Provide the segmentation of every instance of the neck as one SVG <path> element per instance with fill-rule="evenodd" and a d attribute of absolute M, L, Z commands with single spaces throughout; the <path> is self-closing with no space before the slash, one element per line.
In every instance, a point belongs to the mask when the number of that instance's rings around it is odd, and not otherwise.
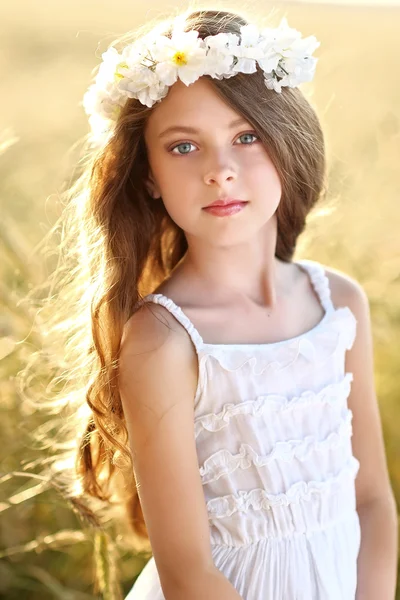
<path fill-rule="evenodd" d="M 255 238 L 230 246 L 206 245 L 199 238 L 193 239 L 188 235 L 188 251 L 174 270 L 174 274 L 184 275 L 187 284 L 193 290 L 198 289 L 200 293 L 210 297 L 217 301 L 227 298 L 253 302 L 273 309 L 286 291 L 285 287 L 286 275 L 285 264 L 275 257 L 277 230 L 277 222 L 275 218 L 268 221 Z"/>

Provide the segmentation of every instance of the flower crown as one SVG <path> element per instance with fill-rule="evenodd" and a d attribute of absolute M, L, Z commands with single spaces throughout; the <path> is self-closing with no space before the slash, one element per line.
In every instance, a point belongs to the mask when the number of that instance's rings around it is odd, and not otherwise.
<path fill-rule="evenodd" d="M 171 37 L 151 33 L 125 47 L 120 54 L 113 46 L 102 54 L 102 60 L 94 84 L 90 86 L 83 98 L 83 107 L 89 118 L 94 143 L 104 143 L 110 134 L 121 110 L 128 98 L 136 98 L 144 105 L 151 107 L 166 96 L 169 88 L 179 79 L 188 86 L 205 74 L 217 79 L 228 78 L 240 73 L 250 74 L 256 72 L 258 63 L 263 72 L 266 88 L 281 93 L 283 86 L 294 87 L 313 79 L 317 59 L 311 56 L 320 44 L 313 35 L 303 39 L 300 32 L 289 27 L 284 17 L 278 27 L 260 29 L 251 24 L 240 27 L 240 36 L 232 33 L 221 33 L 201 39 L 197 30 L 184 31 L 177 19 Z"/>

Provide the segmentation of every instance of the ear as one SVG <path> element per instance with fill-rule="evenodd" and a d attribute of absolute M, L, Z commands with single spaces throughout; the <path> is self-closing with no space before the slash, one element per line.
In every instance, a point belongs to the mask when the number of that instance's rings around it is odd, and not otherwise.
<path fill-rule="evenodd" d="M 157 184 L 151 171 L 150 170 L 148 178 L 146 179 L 145 184 L 146 188 L 149 193 L 154 199 L 158 199 L 161 197 L 161 193 Z"/>

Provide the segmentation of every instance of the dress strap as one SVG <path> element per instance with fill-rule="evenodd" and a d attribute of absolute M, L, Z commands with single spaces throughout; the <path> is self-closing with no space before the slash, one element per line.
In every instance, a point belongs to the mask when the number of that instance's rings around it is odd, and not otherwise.
<path fill-rule="evenodd" d="M 152 302 L 164 306 L 175 318 L 187 331 L 196 349 L 197 353 L 199 352 L 200 348 L 203 344 L 203 340 L 191 321 L 184 313 L 180 307 L 174 303 L 172 299 L 160 293 L 156 293 L 154 294 L 149 294 L 143 298 L 143 301 L 148 302 Z"/>
<path fill-rule="evenodd" d="M 335 311 L 335 308 L 332 302 L 330 286 L 328 277 L 326 275 L 325 270 L 322 264 L 316 261 L 308 259 L 302 259 L 295 262 L 301 266 L 304 266 L 308 272 L 313 286 L 318 296 L 323 307 L 327 313 Z"/>
<path fill-rule="evenodd" d="M 319 263 L 315 261 L 307 259 L 304 259 L 295 261 L 308 272 L 312 284 L 317 294 L 324 309 L 327 313 L 334 312 L 335 308 L 332 302 L 330 289 L 329 280 L 325 273 L 324 267 Z M 143 302 L 152 302 L 164 306 L 187 331 L 196 349 L 198 354 L 204 343 L 203 339 L 191 321 L 178 305 L 176 305 L 172 299 L 160 293 L 153 293 L 143 297 Z"/>

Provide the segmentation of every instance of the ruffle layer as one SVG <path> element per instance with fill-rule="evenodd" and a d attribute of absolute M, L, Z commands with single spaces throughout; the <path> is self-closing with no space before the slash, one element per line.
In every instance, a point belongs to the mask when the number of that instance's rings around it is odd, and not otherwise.
<path fill-rule="evenodd" d="M 322 321 L 311 330 L 295 338 L 271 344 L 255 344 L 221 345 L 204 344 L 201 353 L 217 361 L 222 368 L 227 371 L 236 371 L 249 364 L 252 374 L 259 375 L 268 369 L 274 372 L 282 371 L 297 361 L 300 356 L 304 357 L 307 361 L 316 363 L 320 360 L 329 360 L 340 349 L 350 349 L 354 341 L 356 333 L 356 318 L 349 307 L 341 307 L 325 314 Z"/>
<path fill-rule="evenodd" d="M 195 438 L 204 430 L 212 432 L 216 432 L 228 426 L 231 418 L 240 415 L 251 415 L 258 418 L 264 411 L 280 411 L 285 412 L 317 403 L 326 403 L 330 404 L 337 403 L 339 398 L 346 399 L 349 395 L 353 378 L 353 373 L 349 372 L 338 382 L 329 384 L 317 392 L 310 390 L 306 390 L 300 395 L 289 398 L 283 395 L 275 394 L 260 395 L 254 400 L 245 401 L 235 404 L 231 403 L 225 404 L 220 412 L 216 413 L 209 413 L 195 419 Z"/>
<path fill-rule="evenodd" d="M 283 505 L 287 506 L 293 503 L 298 503 L 303 500 L 309 500 L 312 494 L 330 494 L 349 480 L 354 480 L 360 467 L 359 462 L 353 455 L 346 466 L 337 475 L 329 474 L 327 479 L 324 481 L 297 482 L 288 489 L 286 493 L 274 494 L 268 493 L 265 489 L 257 488 L 250 491 L 240 491 L 236 494 L 213 498 L 207 502 L 208 518 L 210 520 L 228 517 L 237 512 L 247 513 L 251 510 L 261 510 L 265 509 L 270 510 L 273 506 Z"/>
<path fill-rule="evenodd" d="M 294 457 L 301 461 L 307 460 L 313 452 L 336 449 L 352 435 L 352 421 L 353 415 L 351 410 L 347 409 L 346 415 L 337 430 L 332 432 L 323 440 L 318 440 L 313 436 L 308 436 L 300 440 L 278 441 L 267 455 L 261 456 L 247 443 L 241 443 L 239 453 L 234 455 L 225 449 L 220 450 L 209 457 L 199 469 L 203 485 L 217 480 L 223 476 L 229 475 L 238 469 L 248 469 L 253 465 L 257 467 L 263 467 L 273 460 L 281 460 L 289 463 Z"/>

